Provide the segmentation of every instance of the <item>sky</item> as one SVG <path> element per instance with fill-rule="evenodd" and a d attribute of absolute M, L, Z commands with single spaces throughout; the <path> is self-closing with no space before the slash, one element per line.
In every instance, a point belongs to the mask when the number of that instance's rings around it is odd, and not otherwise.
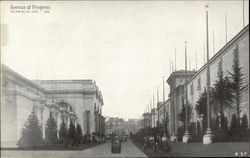
<path fill-rule="evenodd" d="M 211 57 L 225 45 L 225 14 L 227 19 L 227 42 L 243 28 L 243 0 L 229 1 L 221 1 L 70 1 L 12 2 L 1 2 L 1 35 L 2 39 L 1 54 L 1 62 L 23 76 L 29 79 L 94 79 L 103 95 L 104 100 L 103 115 L 108 117 L 135 118 L 141 118 L 150 100 L 156 97 L 157 87 L 159 91 L 159 98 L 162 102 L 163 76 L 167 79 L 170 73 L 170 60 L 175 62 L 175 49 L 176 51 L 176 70 L 184 69 L 184 42 L 187 40 L 188 66 L 190 70 L 199 68 L 204 64 L 204 45 L 206 37 L 205 5 L 209 4 L 209 49 Z M 12 13 L 10 6 L 26 6 L 30 5 L 43 6 L 50 6 L 49 13 Z M 248 1 L 245 1 L 244 15 L 245 19 L 245 25 L 249 23 L 248 19 L 249 12 Z M 166 99 L 169 92 L 169 87 L 165 81 L 165 91 Z"/>

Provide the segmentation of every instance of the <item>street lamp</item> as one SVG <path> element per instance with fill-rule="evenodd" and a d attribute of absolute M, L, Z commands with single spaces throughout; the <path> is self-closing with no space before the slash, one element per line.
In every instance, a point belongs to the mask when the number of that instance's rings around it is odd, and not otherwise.
<path fill-rule="evenodd" d="M 207 48 L 207 128 L 206 133 L 203 138 L 203 144 L 211 144 L 213 140 L 212 141 L 213 137 L 212 130 L 211 131 L 210 122 L 211 113 L 210 106 L 210 74 L 209 57 L 209 44 L 208 27 L 208 4 L 206 7 L 206 38 L 207 42 L 206 40 Z"/>
<path fill-rule="evenodd" d="M 187 41 L 185 41 L 185 82 L 186 86 L 184 87 L 185 89 L 185 107 L 186 107 L 185 111 L 186 115 L 185 114 L 186 118 L 185 117 L 186 124 L 185 122 L 186 126 L 185 128 L 186 128 L 183 138 L 183 143 L 188 143 L 191 139 L 191 137 L 188 131 L 188 109 L 187 94 Z"/>

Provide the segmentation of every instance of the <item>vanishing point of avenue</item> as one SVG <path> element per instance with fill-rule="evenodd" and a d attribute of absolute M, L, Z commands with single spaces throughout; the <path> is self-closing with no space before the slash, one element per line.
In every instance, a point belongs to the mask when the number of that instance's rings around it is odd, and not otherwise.
<path fill-rule="evenodd" d="M 250 131 L 249 90 L 249 31 L 248 16 L 249 12 L 247 0 L 240 0 L 233 2 L 220 2 L 193 1 L 181 2 L 173 1 L 143 2 L 137 3 L 124 1 L 118 2 L 91 2 L 98 4 L 94 7 L 90 2 L 78 2 L 79 6 L 71 4 L 66 7 L 72 7 L 69 14 L 65 19 L 69 25 L 62 25 L 56 21 L 49 24 L 42 24 L 44 19 L 50 21 L 52 16 L 59 14 L 59 10 L 66 6 L 61 3 L 34 3 L 30 9 L 41 11 L 36 14 L 28 11 L 27 3 L 14 4 L 4 3 L 2 8 L 6 18 L 0 29 L 8 30 L 8 37 L 1 47 L 4 57 L 1 67 L 1 157 L 7 158 L 12 157 L 34 158 L 51 157 L 65 158 L 84 157 L 232 157 L 250 157 L 249 135 Z M 48 38 L 43 33 L 36 35 L 44 40 L 30 36 L 34 41 L 26 51 L 40 50 L 51 51 L 60 43 L 60 49 L 73 50 L 65 59 L 65 54 L 56 53 L 55 59 L 38 60 L 29 58 L 25 63 L 20 63 L 26 56 L 22 53 L 10 55 L 13 59 L 7 56 L 8 52 L 23 50 L 13 48 L 15 41 L 22 39 L 12 31 L 15 26 L 9 21 L 10 17 L 21 26 L 26 22 L 30 15 L 40 19 L 42 27 L 31 28 L 30 33 L 35 30 L 48 29 Z M 152 50 L 160 53 L 142 54 L 139 61 L 135 59 L 140 53 L 127 52 L 128 54 L 118 57 L 119 52 L 109 57 L 106 51 L 124 49 L 128 51 L 146 51 L 146 45 L 151 45 Z M 81 58 L 76 56 L 81 54 L 73 53 L 80 48 L 78 40 L 86 47 Z M 182 23 L 182 27 L 175 28 L 175 26 L 163 20 L 165 15 L 171 21 Z M 87 48 L 97 51 L 103 51 L 103 54 L 95 54 L 85 55 Z M 230 12 L 230 8 L 224 11 L 219 10 L 224 5 L 241 8 Z M 194 13 L 198 10 L 201 15 L 193 16 L 187 21 L 183 14 L 190 14 Z M 36 73 L 43 74 L 35 78 L 26 71 L 36 69 Z M 154 64 L 154 68 L 140 65 L 140 60 Z M 157 32 L 162 22 L 166 28 L 164 32 Z M 122 65 L 123 60 L 128 64 L 117 71 L 111 71 Z M 164 70 L 156 80 L 154 76 L 159 69 Z M 78 28 L 67 32 L 62 30 L 71 26 Z M 67 76 L 80 73 L 84 71 L 83 75 L 73 78 Z M 121 30 L 125 32 L 118 39 L 115 34 Z M 168 43 L 163 41 L 171 37 L 176 42 Z M 75 72 L 73 66 L 78 64 L 82 66 Z M 15 18 L 22 15 L 23 24 Z M 54 62 L 53 67 L 45 66 L 50 62 Z M 194 8 L 187 9 L 186 5 L 192 4 Z M 82 19 L 77 21 L 77 26 L 73 26 L 74 22 L 77 18 Z M 56 28 L 60 35 L 50 31 Z M 20 33 L 25 30 L 16 29 L 16 33 Z M 153 41 L 157 39 L 155 44 L 149 42 L 151 37 Z M 153 89 L 148 85 L 152 83 L 156 85 Z M 170 54 L 166 59 L 159 60 L 165 58 L 164 54 Z M 142 27 L 140 31 L 135 31 L 137 27 Z M 150 31 L 155 31 L 149 39 Z M 27 67 L 29 62 L 35 65 Z M 119 77 L 119 73 L 123 73 L 123 78 Z M 151 9 L 147 3 L 152 3 Z M 160 47 L 163 43 L 168 46 Z M 195 37 L 197 43 L 192 42 Z M 148 44 L 142 46 L 143 41 Z M 172 53 L 164 49 L 171 49 Z M 151 59 L 158 59 L 152 63 Z M 122 10 L 117 12 L 116 7 Z M 151 23 L 150 16 L 154 17 Z M 90 32 L 95 29 L 99 32 Z M 48 41 L 53 41 L 51 46 Z M 106 63 L 112 59 L 112 63 Z M 160 57 L 154 58 L 155 54 Z M 82 35 L 85 30 L 87 34 Z M 28 40 L 24 37 L 23 41 Z M 73 61 L 65 60 L 67 58 Z"/>

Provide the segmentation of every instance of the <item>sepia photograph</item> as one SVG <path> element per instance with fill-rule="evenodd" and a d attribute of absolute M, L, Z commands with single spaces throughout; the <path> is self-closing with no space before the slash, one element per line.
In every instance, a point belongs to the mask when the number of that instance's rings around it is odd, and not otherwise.
<path fill-rule="evenodd" d="M 1 61 L 0 68 L 1 132 L 1 158 L 57 158 L 118 157 L 250 157 L 250 122 L 249 99 L 249 0 L 88 0 L 36 0 L 18 1 L 4 0 L 0 2 Z"/>

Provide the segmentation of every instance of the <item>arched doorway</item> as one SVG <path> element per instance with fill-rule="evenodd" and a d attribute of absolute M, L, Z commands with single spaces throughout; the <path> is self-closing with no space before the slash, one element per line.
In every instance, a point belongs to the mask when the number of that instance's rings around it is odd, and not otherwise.
<path fill-rule="evenodd" d="M 58 105 L 61 118 L 60 122 L 65 122 L 68 128 L 70 123 L 71 122 L 75 123 L 76 119 L 77 119 L 74 108 L 73 107 L 71 104 L 65 101 L 58 101 L 57 104 Z"/>

